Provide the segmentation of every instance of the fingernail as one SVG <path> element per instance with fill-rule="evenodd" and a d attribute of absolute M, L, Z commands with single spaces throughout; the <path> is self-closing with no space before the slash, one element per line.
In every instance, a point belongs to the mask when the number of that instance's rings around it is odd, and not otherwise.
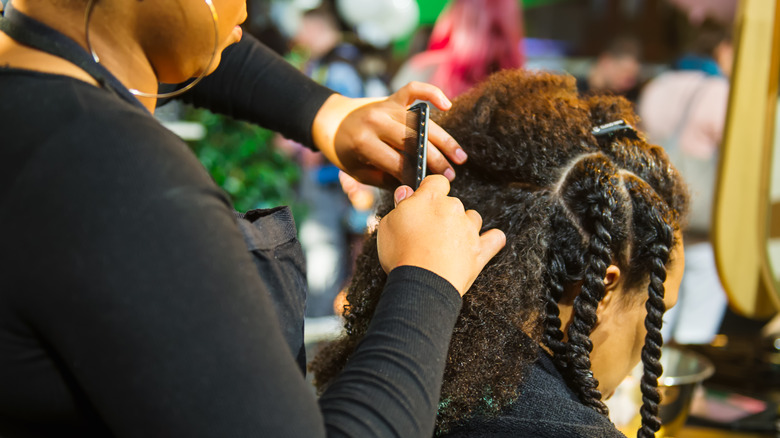
<path fill-rule="evenodd" d="M 455 177 L 455 173 L 453 169 L 449 168 L 445 170 L 443 174 L 449 181 L 453 181 Z"/>
<path fill-rule="evenodd" d="M 455 151 L 455 157 L 459 165 L 467 160 L 468 156 L 462 148 L 457 148 Z"/>
<path fill-rule="evenodd" d="M 394 195 L 394 201 L 396 206 L 407 197 L 407 190 L 404 188 L 407 186 L 400 186 L 395 190 Z"/>

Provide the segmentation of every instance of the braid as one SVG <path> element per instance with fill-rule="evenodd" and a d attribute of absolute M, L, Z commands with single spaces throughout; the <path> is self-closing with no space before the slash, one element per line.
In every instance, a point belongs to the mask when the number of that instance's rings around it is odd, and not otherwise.
<path fill-rule="evenodd" d="M 563 341 L 563 333 L 561 329 L 560 311 L 558 304 L 564 292 L 565 264 L 559 254 L 553 254 L 550 258 L 547 279 L 549 293 L 545 297 L 545 307 L 546 313 L 544 338 L 546 344 L 553 353 L 553 357 L 556 365 L 562 373 L 565 368 L 566 345 Z"/>
<path fill-rule="evenodd" d="M 571 174 L 582 173 L 579 183 L 574 182 L 562 188 L 564 199 L 578 217 L 584 218 L 583 229 L 590 234 L 586 254 L 586 265 L 581 291 L 574 300 L 572 320 L 568 330 L 568 341 L 566 345 L 568 369 L 567 373 L 579 395 L 582 402 L 604 415 L 608 415 L 608 408 L 601 400 L 602 396 L 598 389 L 598 381 L 592 376 L 590 356 L 593 346 L 589 336 L 597 322 L 596 309 L 605 294 L 604 278 L 608 267 L 612 260 L 612 234 L 614 222 L 614 214 L 618 206 L 616 198 L 619 179 L 614 165 L 602 155 L 593 155 L 585 158 L 572 170 Z"/>
<path fill-rule="evenodd" d="M 547 269 L 545 277 L 546 285 L 545 303 L 544 342 L 552 352 L 555 365 L 564 376 L 567 372 L 567 358 L 566 345 L 563 341 L 564 334 L 561 330 L 560 310 L 557 303 L 564 297 L 565 286 L 582 278 L 585 263 L 583 232 L 572 221 L 573 214 L 564 207 L 562 200 L 558 197 L 555 202 L 551 214 L 549 228 L 554 233 L 549 245 L 547 259 Z"/>
<path fill-rule="evenodd" d="M 650 248 L 653 255 L 650 277 L 649 294 L 646 306 L 648 313 L 645 319 L 645 325 L 647 332 L 641 356 L 644 369 L 641 385 L 643 404 L 640 410 L 642 421 L 642 426 L 638 434 L 639 438 L 653 438 L 661 425 L 658 415 L 658 405 L 660 401 L 660 395 L 658 391 L 658 378 L 662 375 L 663 369 L 659 361 L 663 342 L 661 331 L 663 313 L 666 309 L 663 301 L 664 295 L 664 282 L 666 278 L 666 272 L 665 265 L 669 255 L 669 247 L 659 243 Z M 671 229 L 670 225 L 661 223 L 663 228 Z"/>
<path fill-rule="evenodd" d="M 640 412 L 642 420 L 642 425 L 638 432 L 638 438 L 652 438 L 661 426 L 658 416 L 658 405 L 661 399 L 658 390 L 658 379 L 663 371 L 660 361 L 663 339 L 660 331 L 662 326 L 662 316 L 666 309 L 663 299 L 665 294 L 666 266 L 669 260 L 670 249 L 674 243 L 674 229 L 669 223 L 671 214 L 665 204 L 646 183 L 634 177 L 629 177 L 627 184 L 633 203 L 637 228 L 648 230 L 640 239 L 646 241 L 646 255 L 650 262 L 648 297 L 646 303 L 647 315 L 644 322 L 647 332 L 641 355 L 644 371 L 640 385 L 643 402 Z"/>

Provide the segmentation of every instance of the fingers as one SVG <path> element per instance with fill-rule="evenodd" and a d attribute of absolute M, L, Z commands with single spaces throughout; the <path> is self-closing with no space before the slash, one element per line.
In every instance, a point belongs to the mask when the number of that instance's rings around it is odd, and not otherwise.
<path fill-rule="evenodd" d="M 506 236 L 501 230 L 495 229 L 491 229 L 481 234 L 480 239 L 480 252 L 477 258 L 479 264 L 484 267 L 506 244 Z"/>
<path fill-rule="evenodd" d="M 464 163 L 467 159 L 467 155 L 460 146 L 455 139 L 450 136 L 446 131 L 433 121 L 430 121 L 428 128 L 428 139 L 433 145 L 451 161 L 459 165 Z M 431 155 L 431 151 L 429 147 L 429 166 L 432 166 L 430 159 Z M 443 173 L 444 169 L 440 172 Z"/>
<path fill-rule="evenodd" d="M 370 151 L 370 156 L 363 157 L 364 163 L 368 168 L 379 169 L 389 174 L 397 180 L 394 186 L 397 185 L 397 181 L 402 181 L 404 159 L 400 151 L 392 147 L 388 147 L 388 145 L 379 138 L 370 138 L 364 144 L 364 150 Z M 356 178 L 362 182 L 366 182 L 358 178 Z"/>
<path fill-rule="evenodd" d="M 480 214 L 476 211 L 474 210 L 466 210 L 465 213 L 477 230 L 481 230 L 482 226 L 482 218 Z"/>
<path fill-rule="evenodd" d="M 428 142 L 427 149 L 427 158 L 428 174 L 440 174 L 446 177 L 450 181 L 454 180 L 455 176 L 455 171 L 440 151 L 430 142 Z"/>
<path fill-rule="evenodd" d="M 477 261 L 480 266 L 486 265 L 506 244 L 506 236 L 501 230 L 495 229 L 491 229 L 480 235 L 480 249 Z M 483 221 L 481 216 L 476 210 L 467 210 L 465 213 L 475 227 L 478 231 L 482 229 Z"/>
<path fill-rule="evenodd" d="M 385 172 L 369 166 L 367 166 L 353 171 L 351 176 L 359 182 L 365 184 L 389 190 L 393 190 L 398 187 L 400 181 L 393 176 Z"/>
<path fill-rule="evenodd" d="M 359 183 L 352 177 L 343 171 L 339 171 L 339 180 L 342 187 L 343 191 L 349 195 L 356 189 Z"/>
<path fill-rule="evenodd" d="M 441 174 L 451 181 L 455 178 L 455 172 L 448 159 L 452 160 L 458 164 L 462 164 L 466 160 L 466 155 L 454 139 L 435 123 L 431 122 L 429 126 L 428 139 L 427 164 L 430 174 Z M 407 129 L 405 118 L 405 110 L 392 116 L 393 126 L 388 126 L 381 131 L 380 139 L 393 148 L 402 151 L 405 147 L 403 140 Z M 402 175 L 395 175 L 392 171 L 387 170 L 401 181 Z"/>
<path fill-rule="evenodd" d="M 450 184 L 448 179 L 441 175 L 431 175 L 424 178 L 416 192 L 416 193 L 422 195 L 448 195 L 450 188 Z"/>
<path fill-rule="evenodd" d="M 441 110 L 446 111 L 453 105 L 443 92 L 437 87 L 430 84 L 418 82 L 410 82 L 395 93 L 389 98 L 403 106 L 407 106 L 411 104 L 416 100 L 423 100 L 428 101 Z"/>

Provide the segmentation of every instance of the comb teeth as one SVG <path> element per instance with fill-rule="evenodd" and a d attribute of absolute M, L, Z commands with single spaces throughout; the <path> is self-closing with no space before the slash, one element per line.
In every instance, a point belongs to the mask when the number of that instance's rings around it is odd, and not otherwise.
<path fill-rule="evenodd" d="M 419 186 L 426 173 L 427 149 L 427 117 L 429 113 L 429 109 L 427 103 L 421 102 L 410 107 L 407 114 L 406 127 L 406 134 L 403 154 L 405 162 L 403 173 L 403 183 L 411 185 L 415 189 Z"/>

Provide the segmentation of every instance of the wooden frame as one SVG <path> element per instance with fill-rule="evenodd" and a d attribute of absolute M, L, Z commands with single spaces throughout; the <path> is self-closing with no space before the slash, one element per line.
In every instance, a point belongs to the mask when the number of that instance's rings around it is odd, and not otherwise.
<path fill-rule="evenodd" d="M 780 297 L 774 289 L 774 280 L 769 267 L 767 241 L 769 230 L 769 190 L 771 157 L 778 92 L 778 69 L 780 65 L 779 37 L 780 9 L 774 0 L 744 0 L 740 5 L 735 28 L 736 48 L 727 119 L 721 154 L 712 228 L 712 238 L 718 270 L 732 309 L 745 316 L 756 318 L 766 318 L 775 314 L 780 307 Z"/>

